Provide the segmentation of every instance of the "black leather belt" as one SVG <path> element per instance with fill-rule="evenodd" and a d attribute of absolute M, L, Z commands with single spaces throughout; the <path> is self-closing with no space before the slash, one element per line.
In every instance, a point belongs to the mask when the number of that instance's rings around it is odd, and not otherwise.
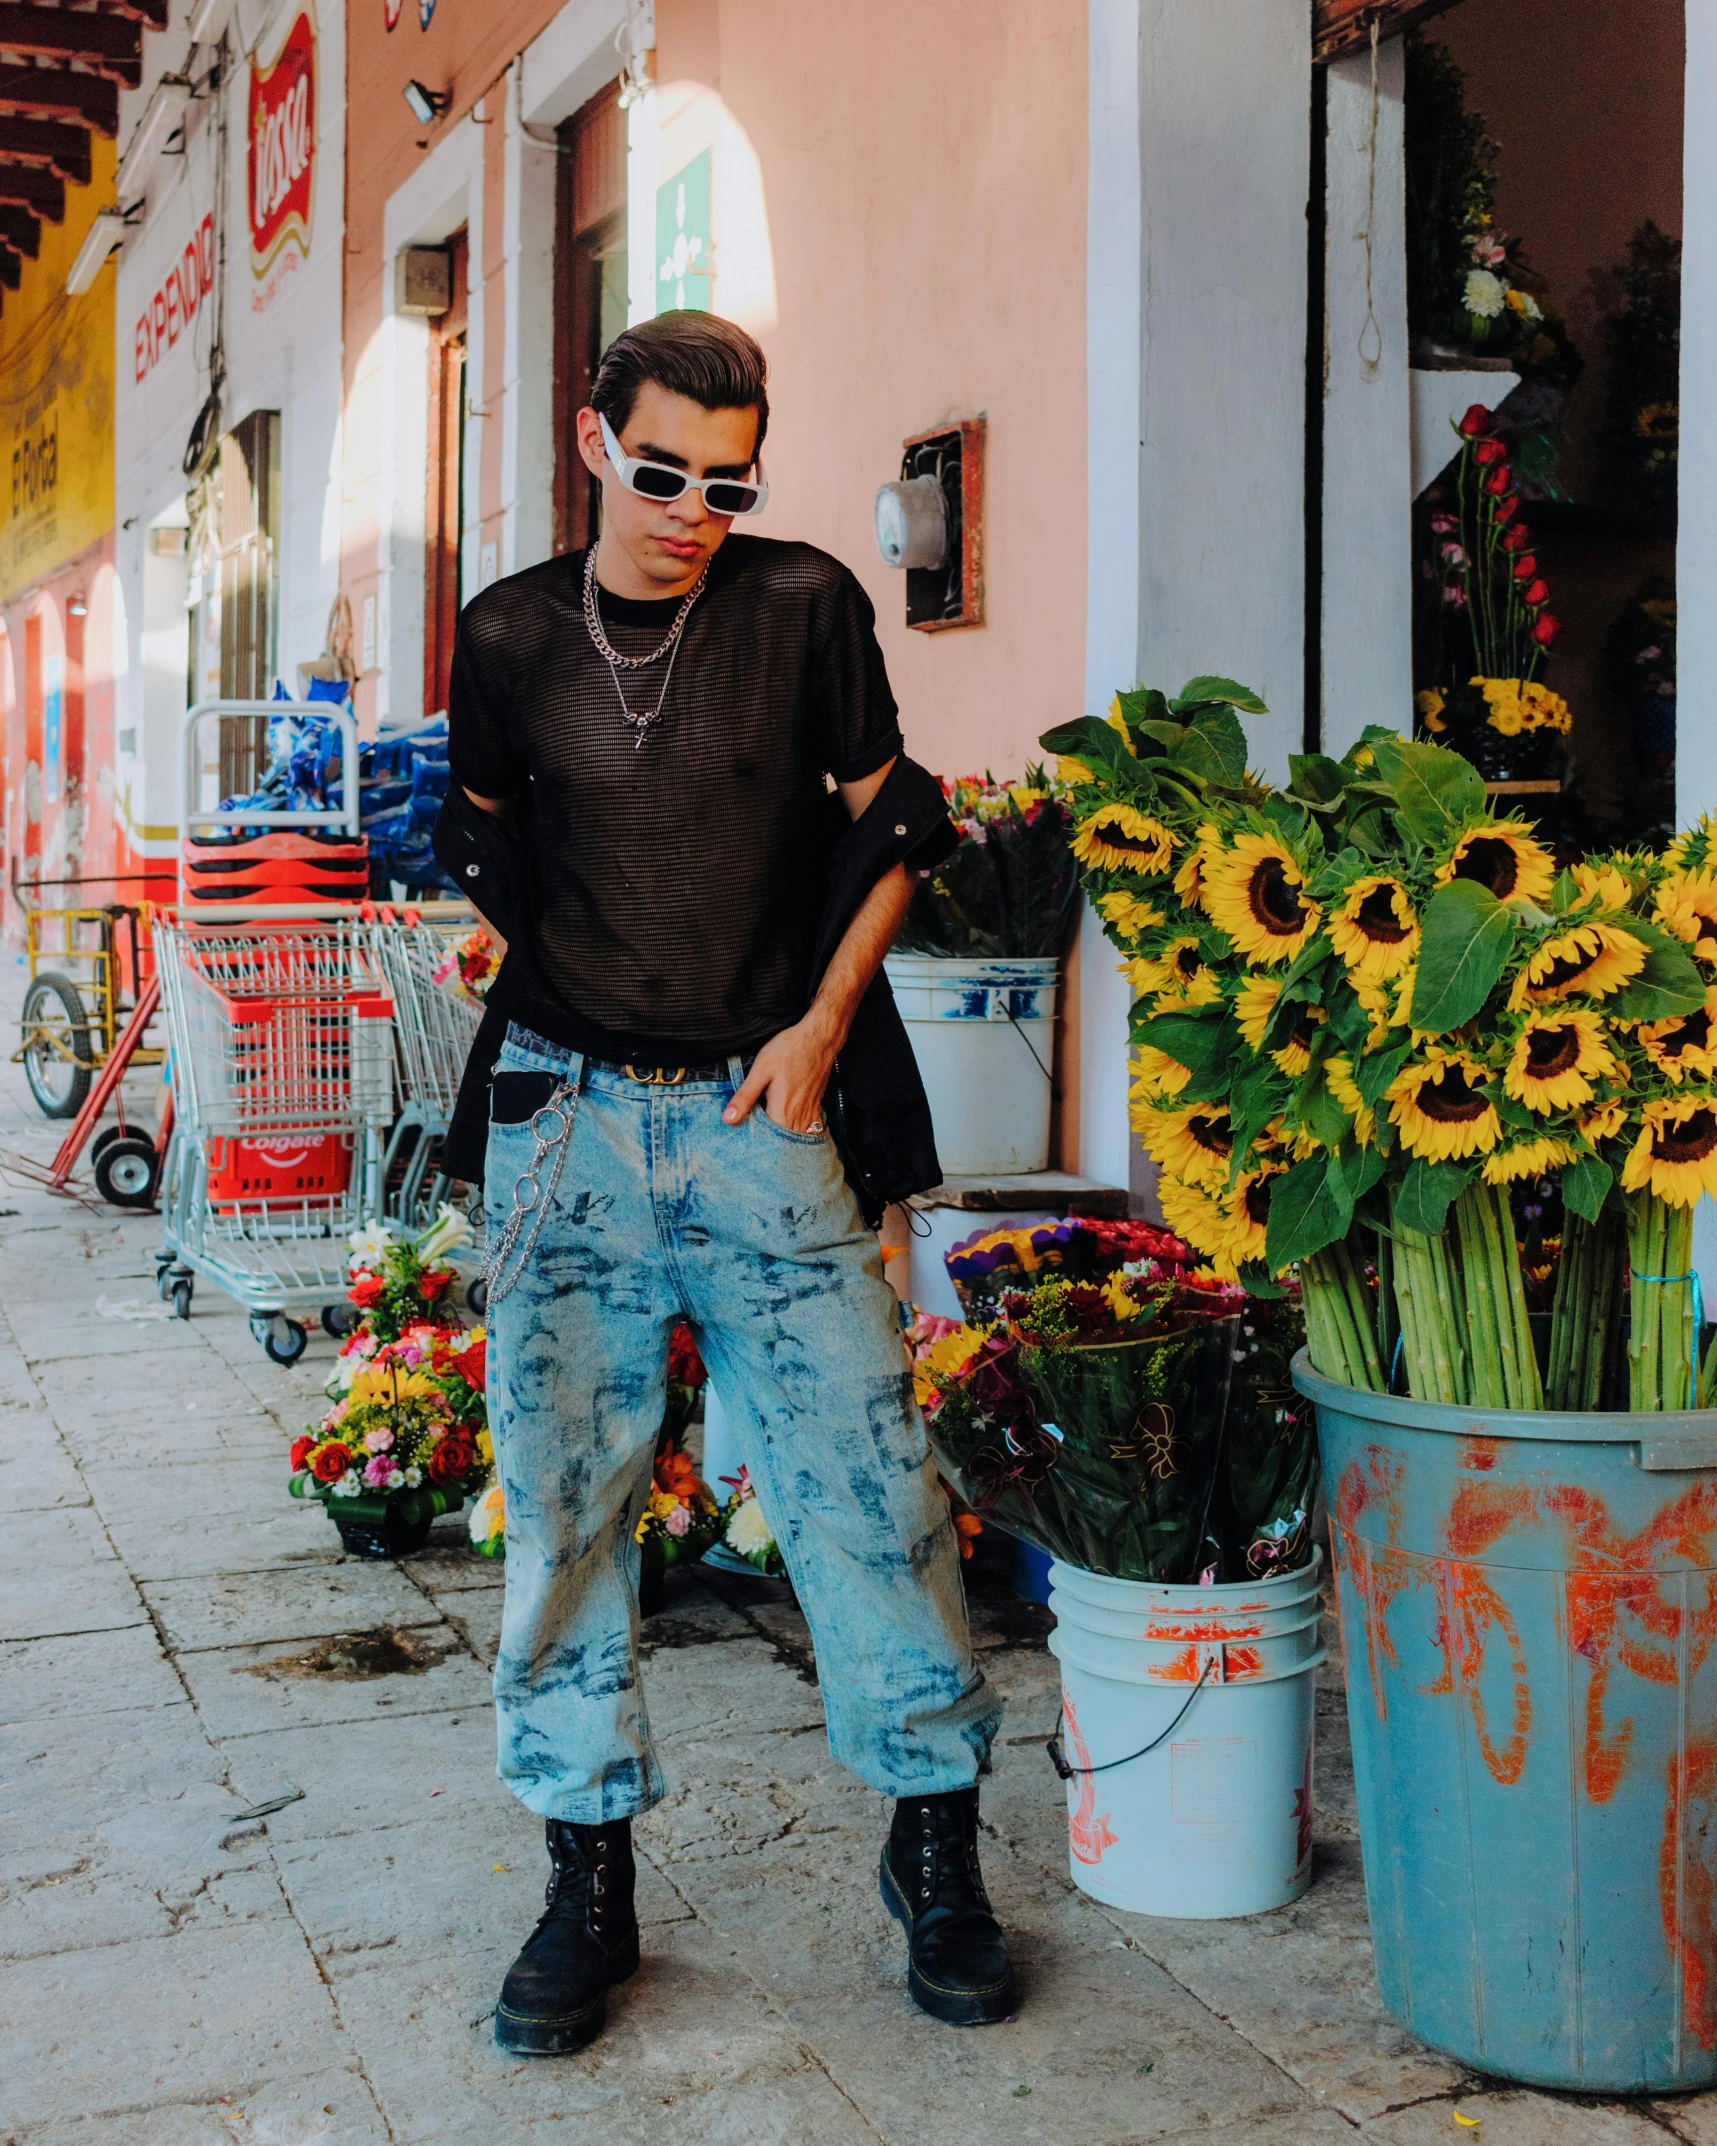
<path fill-rule="evenodd" d="M 730 1061 L 724 1060 L 707 1064 L 672 1067 L 653 1067 L 593 1060 L 591 1070 L 618 1075 L 643 1085 L 676 1086 L 691 1083 L 715 1083 L 729 1078 Z M 742 1060 L 743 1069 L 748 1072 L 754 1059 L 749 1057 Z"/>

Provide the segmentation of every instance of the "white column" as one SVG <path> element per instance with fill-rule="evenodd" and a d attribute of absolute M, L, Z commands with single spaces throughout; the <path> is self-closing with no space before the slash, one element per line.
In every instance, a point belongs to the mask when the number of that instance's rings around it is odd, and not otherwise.
<path fill-rule="evenodd" d="M 1717 722 L 1713 718 L 1713 667 L 1717 662 L 1717 398 L 1712 385 L 1717 379 L 1717 132 L 1709 123 L 1717 93 L 1717 8 L 1691 3 L 1686 10 L 1680 446 L 1677 562 L 1678 676 L 1676 743 L 1677 825 L 1687 828 L 1700 814 L 1717 808 Z M 1695 1213 L 1694 1256 L 1702 1276 L 1707 1307 L 1717 1306 L 1717 1208 L 1702 1199 Z"/>
<path fill-rule="evenodd" d="M 1089 35 L 1090 98 L 1087 232 L 1088 608 L 1085 705 L 1101 714 L 1116 690 L 1133 685 L 1140 676 L 1141 479 L 1140 416 L 1143 257 L 1140 134 L 1140 0 L 1091 0 Z M 1110 1184 L 1128 1184 L 1130 1139 L 1126 1106 L 1128 993 L 1094 912 L 1086 904 L 1080 928 L 1079 1170 Z"/>
<path fill-rule="evenodd" d="M 1413 492 L 1406 297 L 1402 44 L 1398 38 L 1379 47 L 1374 101 L 1370 50 L 1331 65 L 1328 86 L 1322 620 L 1323 746 L 1337 757 L 1373 722 L 1409 729 L 1411 717 L 1411 504 Z"/>
<path fill-rule="evenodd" d="M 554 419 L 554 318 L 557 143 L 525 133 L 519 99 L 524 73 L 522 60 L 509 71 L 505 108 L 506 123 L 504 242 L 505 252 L 506 389 L 503 410 L 502 471 L 503 517 L 500 571 L 507 575 L 549 558 L 553 549 L 553 488 L 556 454 Z"/>
<path fill-rule="evenodd" d="M 1090 127 L 1087 334 L 1089 532 L 1088 709 L 1100 713 L 1117 687 L 1143 682 L 1174 690 L 1196 673 L 1231 674 L 1259 691 L 1272 712 L 1247 724 L 1254 763 L 1280 777 L 1303 732 L 1305 225 L 1309 170 L 1310 9 L 1287 0 L 1089 0 Z M 1125 1041 L 1126 995 L 1111 952 L 1088 914 L 1081 934 L 1081 1168 L 1110 1182 L 1129 1182 Z"/>

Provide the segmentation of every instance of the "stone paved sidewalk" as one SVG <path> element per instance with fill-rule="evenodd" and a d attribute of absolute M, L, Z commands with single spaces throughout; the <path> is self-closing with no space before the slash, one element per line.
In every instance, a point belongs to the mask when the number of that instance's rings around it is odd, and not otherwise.
<path fill-rule="evenodd" d="M 647 1628 L 647 1689 L 672 1793 L 638 1828 L 645 1969 L 613 1999 L 607 2037 L 575 2059 L 519 2065 L 495 2051 L 487 2018 L 501 1974 L 537 1909 L 544 1870 L 539 1827 L 496 1784 L 487 1679 L 498 1627 L 501 1577 L 446 1524 L 429 1551 L 394 1568 L 346 1560 L 323 1513 L 286 1497 L 285 1446 L 317 1406 L 334 1346 L 320 1337 L 292 1372 L 267 1361 L 235 1308 L 203 1289 L 188 1324 L 152 1317 L 154 1220 L 51 1198 L 14 1175 L 0 1192 L 0 2140 L 11 2146 L 200 2146 L 212 2141 L 700 2146 L 1332 2146 L 1481 2138 L 1484 2146 L 1717 2146 L 1717 2096 L 1654 2104 L 1595 2103 L 1487 2087 L 1419 2048 L 1381 2017 L 1373 1986 L 1338 1683 L 1322 1694 L 1317 1885 L 1295 1908 L 1244 1923 L 1169 1923 L 1103 1910 L 1069 1886 L 1063 1802 L 1042 1750 L 1057 1691 L 1040 1618 L 979 1565 L 973 1615 L 989 1673 L 1012 1703 L 984 1801 L 986 1874 L 1017 1947 L 1024 1998 L 1017 2023 L 978 2034 L 940 2029 L 904 2002 L 901 1939 L 878 1902 L 873 1872 L 886 1806 L 829 1760 L 806 1630 L 783 1587 L 691 1576 Z M 0 1148 L 45 1159 L 56 1144 L 12 1067 L 0 1065 Z"/>

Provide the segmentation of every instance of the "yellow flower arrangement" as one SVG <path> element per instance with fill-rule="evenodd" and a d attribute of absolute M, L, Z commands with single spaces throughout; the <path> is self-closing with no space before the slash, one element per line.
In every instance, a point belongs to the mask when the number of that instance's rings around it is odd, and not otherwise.
<path fill-rule="evenodd" d="M 1203 868 L 1204 909 L 1242 955 L 1260 963 L 1275 964 L 1293 960 L 1319 926 L 1321 911 L 1303 896 L 1304 874 L 1289 849 L 1275 836 L 1247 832 Z"/>

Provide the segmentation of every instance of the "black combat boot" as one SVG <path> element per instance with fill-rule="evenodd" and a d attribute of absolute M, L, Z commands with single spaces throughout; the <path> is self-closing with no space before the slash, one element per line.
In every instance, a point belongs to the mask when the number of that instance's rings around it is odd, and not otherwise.
<path fill-rule="evenodd" d="M 1015 2009 L 1015 1979 L 1005 1939 L 993 1914 L 981 1876 L 977 1849 L 978 1789 L 900 1799 L 881 1858 L 880 1885 L 885 1905 L 907 1931 L 909 1942 L 908 1990 L 916 2005 L 934 2017 L 953 2026 L 1003 2022 Z"/>
<path fill-rule="evenodd" d="M 495 2014 L 495 2039 L 502 2049 L 524 2055 L 560 2055 L 578 2050 L 600 2033 L 605 2023 L 607 1990 L 637 1971 L 640 1945 L 634 1907 L 635 1870 L 629 1820 L 591 1826 L 549 1819 L 545 1828 L 551 1868 L 543 1915 L 506 1976 Z"/>

